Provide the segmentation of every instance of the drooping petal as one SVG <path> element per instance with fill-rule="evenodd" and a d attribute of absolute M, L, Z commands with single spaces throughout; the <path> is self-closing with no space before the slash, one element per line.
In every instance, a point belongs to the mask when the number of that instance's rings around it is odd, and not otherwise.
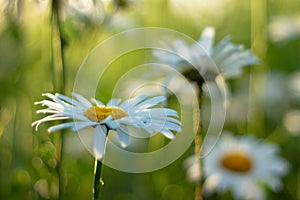
<path fill-rule="evenodd" d="M 59 114 L 54 114 L 41 119 L 36 121 L 32 123 L 32 126 L 36 126 L 36 130 L 38 130 L 38 127 L 41 123 L 49 121 L 61 120 L 66 119 L 70 119 L 62 114 L 58 113 Z"/>
<path fill-rule="evenodd" d="M 175 136 L 171 131 L 167 129 L 164 129 L 159 132 L 162 133 L 166 138 L 170 139 L 174 139 L 175 137 Z"/>
<path fill-rule="evenodd" d="M 122 125 L 119 126 L 121 127 L 116 130 L 117 132 L 117 133 L 121 146 L 124 148 L 128 146 L 130 142 L 130 136 L 128 134 L 128 128 L 126 126 Z"/>
<path fill-rule="evenodd" d="M 105 126 L 98 126 L 95 128 L 94 135 L 94 145 L 93 150 L 95 158 L 100 161 L 103 160 L 104 154 L 105 154 L 106 136 L 107 130 Z"/>

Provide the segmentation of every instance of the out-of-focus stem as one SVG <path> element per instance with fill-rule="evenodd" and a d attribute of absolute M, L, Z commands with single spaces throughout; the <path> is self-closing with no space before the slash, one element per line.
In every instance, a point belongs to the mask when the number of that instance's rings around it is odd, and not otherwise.
<path fill-rule="evenodd" d="M 61 25 L 61 21 L 60 12 L 61 2 L 58 0 L 52 0 L 51 21 L 51 65 L 53 88 L 55 92 L 65 93 L 66 83 L 65 58 L 64 60 L 65 50 L 64 39 L 62 34 Z M 56 148 L 57 156 L 57 165 L 55 169 L 58 177 L 58 190 L 55 196 L 59 199 L 63 199 L 64 190 L 65 184 L 65 178 L 62 166 L 64 139 L 64 129 L 59 133 L 53 135 L 53 142 Z"/>
<path fill-rule="evenodd" d="M 200 133 L 197 133 L 196 137 L 195 138 L 195 152 L 197 159 L 198 165 L 200 168 L 200 173 L 202 169 L 201 164 L 200 155 L 201 151 L 200 153 L 202 142 L 202 137 Z M 201 178 L 197 184 L 196 182 L 195 195 L 195 200 L 201 200 L 203 199 L 202 194 L 202 187 Z M 202 130 L 198 131 L 201 132 L 201 131 Z M 201 126 L 200 127 L 201 129 Z"/>
<path fill-rule="evenodd" d="M 203 199 L 202 188 L 202 165 L 200 157 L 201 157 L 202 136 L 202 121 L 200 116 L 198 130 L 194 140 L 195 144 L 195 153 L 199 168 L 200 174 L 200 180 L 196 183 L 195 194 L 195 200 L 201 200 Z M 199 109 L 201 112 L 202 102 L 203 101 L 202 92 L 203 80 L 199 80 L 201 81 L 197 81 L 198 89 L 198 101 Z"/>
<path fill-rule="evenodd" d="M 267 70 L 267 66 L 262 63 L 258 66 L 251 67 L 250 77 L 249 82 L 249 102 L 247 118 L 248 118 L 248 132 L 257 133 L 263 134 L 265 129 L 265 124 L 264 120 L 265 118 L 265 114 L 258 101 L 264 97 L 265 93 L 265 86 Z M 251 51 L 255 53 L 259 58 L 264 59 L 267 49 L 267 36 L 266 31 L 268 15 L 267 12 L 267 0 L 251 0 Z"/>
<path fill-rule="evenodd" d="M 52 3 L 52 12 L 51 21 L 52 25 L 51 36 L 51 47 L 52 53 L 51 51 L 52 59 L 52 70 L 54 77 L 52 77 L 53 79 L 54 89 L 58 92 L 64 93 L 65 92 L 66 80 L 65 59 L 64 60 L 65 54 L 65 41 L 62 33 L 62 29 L 60 13 L 60 1 L 58 0 L 53 0 Z"/>

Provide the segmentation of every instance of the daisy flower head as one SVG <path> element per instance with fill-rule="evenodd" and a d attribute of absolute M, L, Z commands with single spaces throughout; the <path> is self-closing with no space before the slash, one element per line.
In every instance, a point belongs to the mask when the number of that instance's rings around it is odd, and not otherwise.
<path fill-rule="evenodd" d="M 68 17 L 74 20 L 75 19 L 86 24 L 94 24 L 94 25 L 98 24 L 102 22 L 104 18 L 104 9 L 102 4 L 101 1 L 85 0 L 67 0 L 65 4 L 67 17 Z"/>
<path fill-rule="evenodd" d="M 94 145 L 93 149 L 95 157 L 99 160 L 103 159 L 107 134 L 111 130 L 117 133 L 121 146 L 124 147 L 129 146 L 130 138 L 128 131 L 128 127 L 131 126 L 143 129 L 151 135 L 158 132 L 171 140 L 175 137 L 172 131 L 181 132 L 181 123 L 178 119 L 178 113 L 174 110 L 166 108 L 157 107 L 161 102 L 165 101 L 165 97 L 161 96 L 151 97 L 147 95 L 140 95 L 122 102 L 121 99 L 111 99 L 106 105 L 95 99 L 88 100 L 82 96 L 76 93 L 73 93 L 73 98 L 68 97 L 61 94 L 56 94 L 46 93 L 42 95 L 50 99 L 35 102 L 35 104 L 40 104 L 48 107 L 45 109 L 38 110 L 37 113 L 49 114 L 48 116 L 36 121 L 32 124 L 37 130 L 39 125 L 44 122 L 67 119 L 75 120 L 72 122 L 64 122 L 60 124 L 49 127 L 47 132 L 52 132 L 63 129 L 71 128 L 74 132 L 87 127 L 94 127 Z"/>
<path fill-rule="evenodd" d="M 221 74 L 225 77 L 230 77 L 239 75 L 242 71 L 243 67 L 250 65 L 258 64 L 259 60 L 248 50 L 245 50 L 242 45 L 238 45 L 231 42 L 231 38 L 228 36 L 226 37 L 214 46 L 215 29 L 211 27 L 206 27 L 203 31 L 198 41 L 191 45 L 186 44 L 183 40 L 176 40 L 172 43 L 163 40 L 163 45 L 169 51 L 154 50 L 153 54 L 157 59 L 163 63 L 166 63 L 173 66 L 189 79 L 196 82 L 201 81 L 203 78 L 212 82 L 217 75 Z"/>
<path fill-rule="evenodd" d="M 269 142 L 262 143 L 253 136 L 251 135 L 246 135 L 239 138 L 229 135 L 223 135 L 218 142 L 215 147 L 208 156 L 204 158 L 204 174 L 205 178 L 204 187 L 204 191 L 209 194 L 214 191 L 219 192 L 223 192 L 229 190 L 235 199 L 260 199 L 258 200 L 266 199 L 266 195 L 264 190 L 264 186 L 270 187 L 273 191 L 277 191 L 281 189 L 282 185 L 280 178 L 288 172 L 289 168 L 289 163 L 277 155 L 279 149 L 276 144 Z"/>

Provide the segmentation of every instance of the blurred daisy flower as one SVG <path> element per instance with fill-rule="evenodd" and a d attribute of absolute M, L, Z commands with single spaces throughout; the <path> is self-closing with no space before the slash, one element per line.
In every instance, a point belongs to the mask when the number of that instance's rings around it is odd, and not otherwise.
<path fill-rule="evenodd" d="M 76 121 L 72 122 L 66 122 L 49 127 L 47 132 L 52 132 L 63 129 L 71 128 L 73 132 L 87 127 L 91 127 L 95 128 L 94 135 L 94 153 L 97 159 L 99 160 L 103 159 L 105 148 L 106 137 L 109 130 L 116 131 L 121 145 L 122 147 L 126 147 L 129 143 L 130 137 L 128 131 L 128 126 L 132 126 L 143 129 L 151 135 L 157 132 L 159 132 L 169 139 L 173 139 L 175 137 L 172 131 L 181 131 L 181 122 L 175 118 L 178 118 L 178 113 L 172 109 L 156 107 L 162 102 L 166 100 L 164 96 L 158 96 L 150 98 L 148 95 L 140 95 L 121 103 L 121 99 L 112 99 L 105 105 L 101 102 L 95 99 L 88 100 L 80 95 L 73 92 L 73 99 L 61 94 L 57 94 L 45 93 L 44 96 L 50 99 L 37 102 L 34 103 L 49 107 L 45 109 L 38 110 L 37 113 L 41 113 L 50 114 L 50 115 L 36 121 L 32 124 L 37 130 L 39 125 L 44 122 L 67 119 L 72 119 Z"/>
<path fill-rule="evenodd" d="M 72 19 L 76 19 L 86 24 L 95 24 L 95 25 L 99 24 L 103 21 L 105 16 L 104 11 L 104 9 L 101 1 L 87 0 L 69 0 L 65 3 L 66 11 L 66 15 Z"/>
<path fill-rule="evenodd" d="M 300 97 L 300 71 L 296 71 L 292 73 L 288 78 L 289 79 L 288 82 L 289 89 L 293 97 L 294 99 L 295 97 L 296 101 L 299 101 Z"/>
<path fill-rule="evenodd" d="M 289 168 L 288 162 L 278 156 L 279 149 L 277 145 L 270 142 L 262 143 L 251 135 L 247 135 L 242 137 L 236 138 L 229 134 L 221 137 L 216 146 L 208 156 L 204 158 L 204 175 L 206 179 L 204 183 L 204 188 L 205 192 L 210 193 L 214 191 L 221 192 L 228 190 L 230 190 L 235 199 L 266 199 L 266 195 L 264 189 L 265 185 L 270 187 L 273 191 L 277 191 L 281 189 L 282 185 L 280 178 L 288 172 Z"/>
<path fill-rule="evenodd" d="M 239 75 L 242 71 L 242 68 L 248 65 L 258 64 L 259 60 L 248 50 L 244 50 L 243 46 L 231 43 L 230 36 L 226 37 L 215 46 L 214 45 L 215 29 L 211 27 L 207 27 L 203 31 L 199 40 L 195 44 L 189 45 L 181 40 L 176 40 L 172 43 L 163 40 L 163 45 L 169 51 L 155 50 L 153 51 L 153 55 L 161 62 L 172 66 L 192 81 L 198 82 L 198 85 L 203 82 L 203 78 L 200 76 L 205 76 L 205 80 L 214 80 L 215 77 L 221 73 L 225 77 L 230 77 Z"/>
<path fill-rule="evenodd" d="M 201 171 L 200 158 L 197 158 L 197 157 L 195 154 L 190 156 L 184 161 L 184 167 L 186 170 L 186 175 L 188 180 L 192 183 L 199 183 L 199 182 L 201 179 Z"/>
<path fill-rule="evenodd" d="M 270 38 L 272 42 L 289 42 L 298 38 L 299 38 L 300 34 L 300 15 L 289 16 L 285 15 L 287 16 L 276 16 L 272 18 L 270 23 L 268 26 L 268 30 Z"/>

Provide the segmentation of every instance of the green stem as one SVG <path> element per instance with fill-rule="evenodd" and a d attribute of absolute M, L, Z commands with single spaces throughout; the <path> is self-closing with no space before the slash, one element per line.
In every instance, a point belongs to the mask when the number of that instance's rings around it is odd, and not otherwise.
<path fill-rule="evenodd" d="M 103 182 L 101 177 L 102 171 L 102 162 L 96 159 L 95 162 L 95 169 L 94 178 L 95 176 L 94 181 L 94 200 L 99 200 L 101 195 L 101 189 L 103 185 Z"/>
<path fill-rule="evenodd" d="M 52 41 L 51 45 L 52 53 L 52 70 L 53 76 L 54 90 L 59 91 L 57 92 L 65 93 L 66 79 L 65 58 L 65 42 L 64 37 L 62 31 L 61 18 L 59 10 L 60 10 L 60 4 L 59 0 L 53 0 L 52 3 L 52 17 L 51 15 L 52 29 L 51 33 Z"/>
<path fill-rule="evenodd" d="M 198 102 L 200 113 L 201 111 L 202 104 L 203 98 L 203 93 L 202 88 L 205 81 L 201 75 L 199 74 L 198 70 L 194 69 L 187 70 L 184 72 L 183 73 L 183 74 L 189 81 L 194 82 L 197 84 Z M 202 122 L 200 117 L 198 131 L 195 137 L 194 142 L 195 142 L 195 146 L 194 150 L 200 170 L 200 172 L 202 171 L 201 162 L 200 156 L 201 156 L 202 136 Z M 202 190 L 202 184 L 201 179 L 196 183 L 195 194 L 195 200 L 201 200 L 203 199 Z"/>
<path fill-rule="evenodd" d="M 64 56 L 65 58 L 65 50 L 64 39 L 62 33 L 60 11 L 60 0 L 52 0 L 51 24 L 51 66 L 53 87 L 54 91 L 58 92 L 65 93 L 66 83 L 66 78 L 65 61 Z M 65 131 L 63 130 L 58 134 L 53 135 L 53 142 L 56 147 L 57 157 L 57 164 L 56 168 L 55 168 L 58 180 L 57 186 L 58 190 L 56 196 L 59 199 L 63 199 L 64 188 L 65 186 L 65 181 L 64 172 L 62 166 L 63 153 L 64 141 L 64 135 Z"/>
<path fill-rule="evenodd" d="M 196 135 L 194 140 L 195 142 L 195 149 L 194 149 L 198 164 L 200 169 L 199 169 L 201 173 L 202 176 L 202 163 L 200 158 L 201 156 L 202 137 L 202 121 L 200 117 L 198 131 Z M 197 84 L 198 91 L 198 102 L 200 113 L 201 111 L 201 109 L 203 101 L 203 93 L 202 89 L 204 82 L 204 80 L 200 77 L 193 77 Z M 196 183 L 195 192 L 195 200 L 201 200 L 203 199 L 202 188 L 202 180 L 200 176 L 200 180 Z"/>
<path fill-rule="evenodd" d="M 102 160 L 99 160 L 95 159 L 94 172 L 94 183 L 93 194 L 94 200 L 100 200 L 101 194 L 101 190 L 104 183 L 101 176 L 102 174 L 102 162 L 104 159 L 103 157 Z M 106 128 L 106 131 L 105 136 L 106 134 L 105 140 L 107 139 L 109 130 L 107 126 Z"/>

